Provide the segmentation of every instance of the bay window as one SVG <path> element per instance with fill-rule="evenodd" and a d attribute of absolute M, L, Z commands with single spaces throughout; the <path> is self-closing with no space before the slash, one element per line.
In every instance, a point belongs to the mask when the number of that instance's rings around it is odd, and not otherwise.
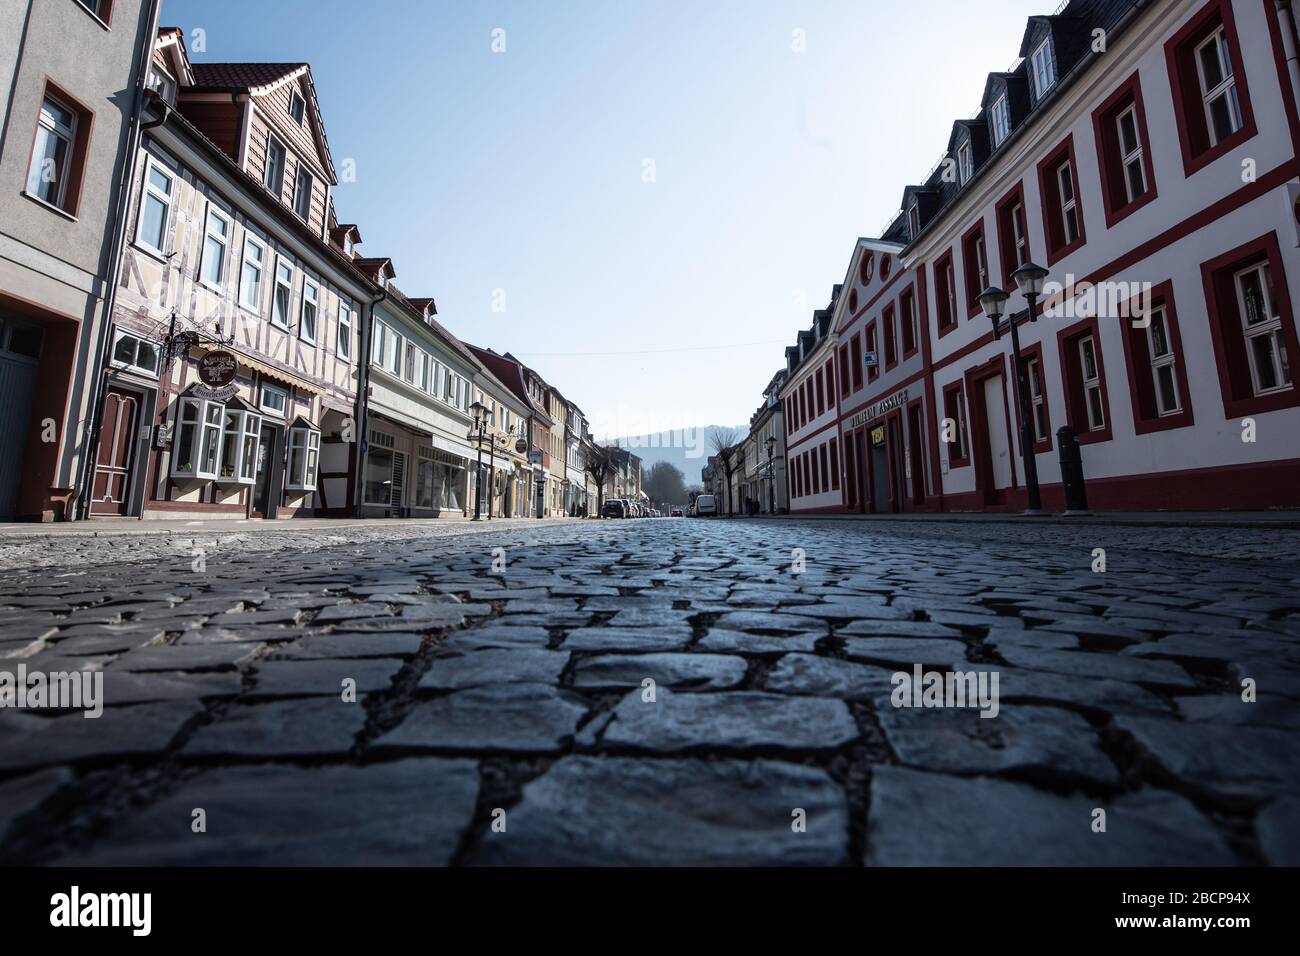
<path fill-rule="evenodd" d="M 319 461 L 320 430 L 308 425 L 296 425 L 288 430 L 288 461 L 286 479 L 286 489 L 296 491 L 314 491 L 316 487 Z"/>
<path fill-rule="evenodd" d="M 216 479 L 222 442 L 222 429 L 225 406 L 221 403 L 183 396 L 179 401 L 175 441 L 172 452 L 172 477 L 183 478 Z"/>
<path fill-rule="evenodd" d="M 224 410 L 224 417 L 218 481 L 245 484 L 251 484 L 255 481 L 260 436 L 261 418 L 257 413 L 236 405 L 228 405 Z"/>

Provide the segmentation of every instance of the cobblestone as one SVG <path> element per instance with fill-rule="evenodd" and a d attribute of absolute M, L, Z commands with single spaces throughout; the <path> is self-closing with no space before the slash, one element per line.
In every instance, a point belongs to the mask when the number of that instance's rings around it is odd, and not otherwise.
<path fill-rule="evenodd" d="M 373 522 L 100 536 L 64 532 L 0 539 L 0 673 L 103 671 L 104 716 L 0 707 L 0 863 L 414 863 L 1296 865 L 1300 832 L 1300 533 L 1285 530 L 1000 523 L 658 520 L 609 522 Z M 948 707 L 894 708 L 894 673 L 932 669 L 999 673 L 999 715 Z M 1108 572 L 1091 572 L 1093 548 L 1107 548 Z M 193 808 L 207 809 L 207 833 L 191 830 Z M 506 573 L 491 568 L 495 547 L 506 550 Z M 1093 831 L 1094 810 L 1107 810 L 1106 832 Z M 491 826 L 496 809 L 509 821 L 502 833 Z"/>

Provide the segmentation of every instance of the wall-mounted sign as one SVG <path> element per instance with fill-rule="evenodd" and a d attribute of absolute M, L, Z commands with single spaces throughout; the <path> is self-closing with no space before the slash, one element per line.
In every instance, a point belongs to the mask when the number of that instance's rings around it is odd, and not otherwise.
<path fill-rule="evenodd" d="M 528 444 L 526 440 L 520 437 L 515 443 L 515 449 L 517 453 L 522 454 L 528 450 Z"/>
<path fill-rule="evenodd" d="M 879 426 L 871 430 L 871 441 L 874 446 L 883 446 L 885 443 L 885 429 L 883 426 Z"/>
<path fill-rule="evenodd" d="M 885 413 L 901 406 L 907 402 L 908 390 L 904 388 L 890 396 L 865 408 L 852 416 L 848 424 L 848 428 L 852 429 L 868 424 Z"/>
<path fill-rule="evenodd" d="M 864 365 L 867 367 L 876 367 L 878 364 L 878 360 L 877 353 L 873 351 L 869 351 L 864 353 Z"/>
<path fill-rule="evenodd" d="M 224 401 L 234 396 L 238 390 L 234 380 L 238 369 L 238 359 L 233 353 L 223 350 L 215 350 L 202 355 L 198 360 L 198 374 L 202 384 L 194 387 L 193 392 L 196 396 L 205 400 Z"/>

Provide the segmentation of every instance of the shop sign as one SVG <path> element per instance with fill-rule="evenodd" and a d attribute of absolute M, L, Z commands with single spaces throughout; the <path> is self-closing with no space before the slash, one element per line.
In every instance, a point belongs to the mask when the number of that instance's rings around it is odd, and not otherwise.
<path fill-rule="evenodd" d="M 528 451 L 528 444 L 526 440 L 520 437 L 515 443 L 515 451 L 520 454 L 523 454 Z"/>
<path fill-rule="evenodd" d="M 193 391 L 196 396 L 205 400 L 224 401 L 234 396 L 238 390 L 234 380 L 238 369 L 238 358 L 232 353 L 225 350 L 216 350 L 205 353 L 198 360 L 198 374 L 202 385 L 196 386 Z"/>
<path fill-rule="evenodd" d="M 873 446 L 883 446 L 885 443 L 885 430 L 884 426 L 879 426 L 871 429 L 871 441 Z"/>
<path fill-rule="evenodd" d="M 904 388 L 890 396 L 864 409 L 852 416 L 847 425 L 850 429 L 865 425 L 879 417 L 883 414 L 905 404 L 908 397 L 908 390 Z"/>

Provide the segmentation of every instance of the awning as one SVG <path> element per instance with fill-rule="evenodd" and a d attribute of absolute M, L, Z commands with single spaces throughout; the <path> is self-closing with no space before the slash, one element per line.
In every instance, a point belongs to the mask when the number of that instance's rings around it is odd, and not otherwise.
<path fill-rule="evenodd" d="M 476 452 L 469 444 L 457 442 L 431 430 L 427 425 L 390 412 L 382 412 L 371 407 L 369 414 L 373 418 L 385 421 L 416 434 L 426 441 L 433 447 L 465 459 L 476 458 Z"/>
<path fill-rule="evenodd" d="M 236 356 L 239 364 L 298 390 L 314 395 L 321 394 L 324 390 L 323 386 L 300 377 L 292 372 L 276 366 L 266 361 L 248 355 L 231 348 L 232 353 Z"/>

